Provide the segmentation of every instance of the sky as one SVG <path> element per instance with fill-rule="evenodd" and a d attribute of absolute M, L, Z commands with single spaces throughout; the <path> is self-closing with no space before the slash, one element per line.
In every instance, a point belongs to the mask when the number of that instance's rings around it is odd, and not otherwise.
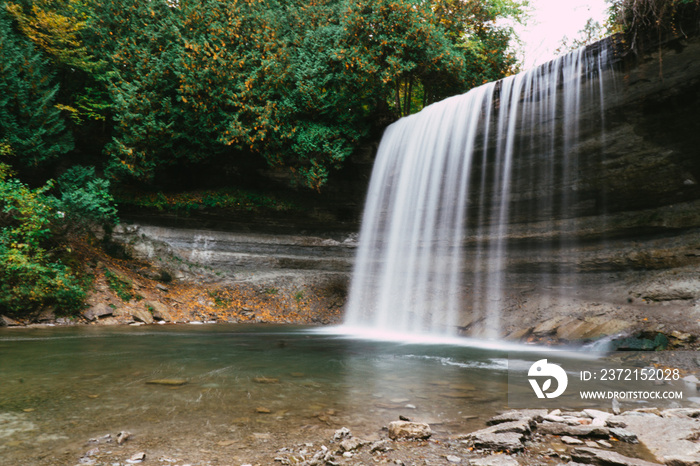
<path fill-rule="evenodd" d="M 523 69 L 527 69 L 550 60 L 555 56 L 554 51 L 559 45 L 563 37 L 573 38 L 585 25 L 589 18 L 593 18 L 602 24 L 606 16 L 607 3 L 603 0 L 530 0 L 532 10 L 530 19 L 524 27 L 519 26 L 516 28 L 523 43 Z"/>

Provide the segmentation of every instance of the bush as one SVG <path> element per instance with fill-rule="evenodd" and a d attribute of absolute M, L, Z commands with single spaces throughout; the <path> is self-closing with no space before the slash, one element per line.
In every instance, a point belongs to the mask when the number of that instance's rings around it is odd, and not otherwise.
<path fill-rule="evenodd" d="M 56 212 L 52 207 L 53 201 L 44 193 L 53 187 L 51 182 L 41 188 L 31 189 L 13 177 L 7 165 L 0 164 L 0 313 L 19 315 L 35 311 L 47 305 L 56 305 L 59 311 L 70 312 L 78 310 L 83 304 L 85 297 L 85 291 L 79 279 L 69 268 L 61 262 L 60 255 L 67 250 L 56 238 L 52 226 L 56 218 Z"/>
<path fill-rule="evenodd" d="M 85 228 L 96 226 L 110 226 L 118 222 L 117 212 L 112 195 L 109 192 L 110 181 L 96 176 L 94 167 L 87 167 L 76 165 L 68 170 L 58 178 L 57 185 L 61 195 L 57 201 L 57 209 L 64 213 L 65 222 L 72 227 Z"/>

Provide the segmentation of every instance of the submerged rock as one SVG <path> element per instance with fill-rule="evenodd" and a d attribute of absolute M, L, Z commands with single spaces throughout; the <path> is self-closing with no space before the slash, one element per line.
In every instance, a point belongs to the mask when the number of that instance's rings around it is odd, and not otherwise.
<path fill-rule="evenodd" d="M 147 381 L 146 384 L 156 385 L 175 386 L 181 386 L 187 384 L 187 379 L 174 378 L 172 379 L 156 379 Z"/>
<path fill-rule="evenodd" d="M 279 383 L 279 379 L 275 378 L 266 377 L 262 376 L 264 377 L 255 377 L 251 380 L 256 383 L 263 384 L 275 384 Z"/>

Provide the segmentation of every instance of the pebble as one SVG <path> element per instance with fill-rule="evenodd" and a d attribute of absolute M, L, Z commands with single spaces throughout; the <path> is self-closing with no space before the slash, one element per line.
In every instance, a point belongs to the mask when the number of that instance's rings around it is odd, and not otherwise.
<path fill-rule="evenodd" d="M 121 445 L 125 442 L 131 437 L 131 433 L 127 431 L 121 431 L 117 436 L 117 445 Z"/>
<path fill-rule="evenodd" d="M 453 463 L 461 463 L 462 460 L 459 457 L 451 455 L 447 455 L 446 458 L 448 462 Z"/>
<path fill-rule="evenodd" d="M 145 460 L 146 456 L 145 452 L 140 452 L 133 455 L 127 460 L 126 459 L 126 463 L 133 464 L 141 463 Z"/>
<path fill-rule="evenodd" d="M 335 431 L 333 439 L 335 441 L 339 441 L 347 438 L 351 438 L 352 436 L 351 431 L 346 427 L 342 427 L 342 428 Z"/>

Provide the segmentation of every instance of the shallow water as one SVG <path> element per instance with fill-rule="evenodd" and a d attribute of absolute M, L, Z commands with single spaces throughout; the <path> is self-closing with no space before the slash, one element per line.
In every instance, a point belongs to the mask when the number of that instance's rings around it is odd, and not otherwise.
<path fill-rule="evenodd" d="M 356 436 L 370 440 L 379 438 L 383 427 L 402 416 L 430 424 L 438 440 L 482 428 L 489 417 L 510 407 L 516 398 L 508 399 L 508 366 L 525 374 L 533 361 L 555 355 L 551 350 L 489 341 L 417 339 L 411 342 L 369 340 L 337 332 L 348 330 L 286 326 L 217 324 L 126 327 L 59 327 L 39 329 L 0 329 L 0 465 L 124 464 L 136 452 L 145 451 L 150 462 L 158 464 L 272 464 L 279 448 L 327 442 L 337 428 L 348 427 Z M 557 349 L 556 356 L 565 358 L 571 384 L 580 368 L 593 370 L 595 360 L 607 368 L 621 358 L 601 359 L 588 348 Z M 606 408 L 595 402 L 577 403 L 570 395 L 554 400 L 558 407 L 580 408 L 587 407 Z M 527 380 L 512 379 L 510 392 L 534 398 Z M 133 436 L 121 446 L 114 443 L 118 432 L 129 431 Z M 658 360 L 659 352 L 646 354 Z M 680 360 L 674 351 L 667 356 Z M 623 389 L 634 388 L 624 381 Z M 633 353 L 623 353 L 625 360 Z"/>
<path fill-rule="evenodd" d="M 437 432 L 461 432 L 483 425 L 483 420 L 506 407 L 506 352 L 448 345 L 411 345 L 344 338 L 302 327 L 218 325 L 107 328 L 83 327 L 39 329 L 10 329 L 0 330 L 0 464 L 76 464 L 84 452 L 98 445 L 102 452 L 125 459 L 133 449 L 146 450 L 158 456 L 213 462 L 230 465 L 281 446 L 327 437 L 327 432 L 344 426 L 365 437 L 377 436 L 382 426 L 402 415 L 430 423 Z M 134 438 L 120 447 L 112 443 L 90 444 L 89 439 L 129 430 Z M 180 379 L 188 382 L 180 386 L 148 384 L 157 379 Z M 215 461 L 222 455 L 229 459 L 223 463 Z"/>

